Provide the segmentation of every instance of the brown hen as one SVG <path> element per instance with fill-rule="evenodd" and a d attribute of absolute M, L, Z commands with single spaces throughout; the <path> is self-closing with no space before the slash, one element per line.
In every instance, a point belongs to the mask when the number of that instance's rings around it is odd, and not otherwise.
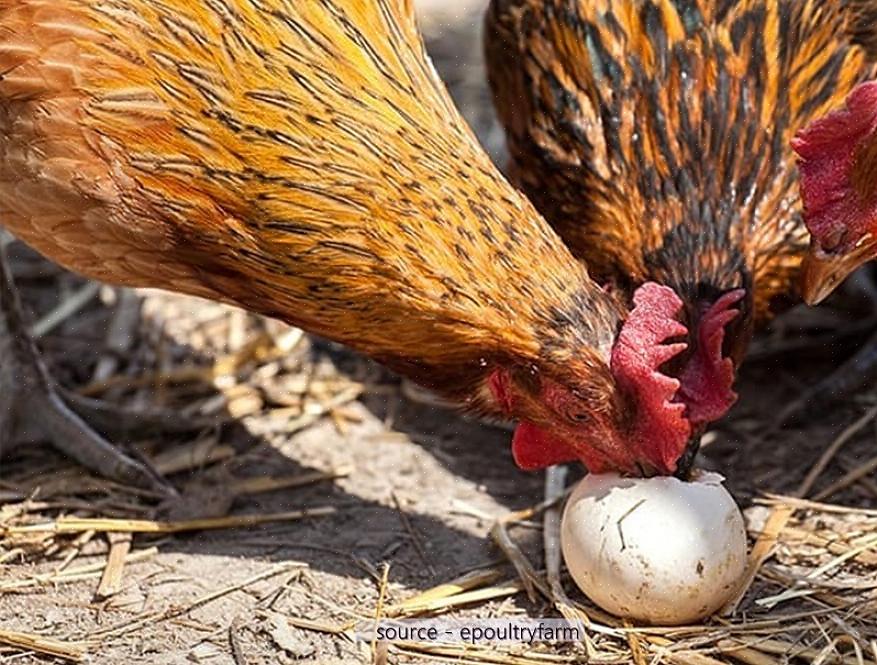
<path fill-rule="evenodd" d="M 323 0 L 264 2 L 243 0 L 0 0 L 0 147 L 0 210 L 4 224 L 29 244 L 73 270 L 114 283 L 165 288 L 240 305 L 347 344 L 474 411 L 521 420 L 513 447 L 520 466 L 531 467 L 580 458 L 593 470 L 614 469 L 635 473 L 673 473 L 691 432 L 678 404 L 669 402 L 679 384 L 656 369 L 680 348 L 663 342 L 686 331 L 673 317 L 679 304 L 669 288 L 645 284 L 630 312 L 596 284 L 533 207 L 499 175 L 456 111 L 426 57 L 408 2 L 401 0 Z M 120 476 L 118 453 L 110 465 L 99 462 L 108 453 L 85 436 L 71 437 L 66 451 L 103 472 Z M 27 404 L 27 395 L 52 393 L 48 382 L 27 391 L 7 376 L 3 399 Z M 3 360 L 20 374 L 36 374 L 34 355 L 10 354 Z M 17 318 L 7 298 L 6 319 Z M 62 430 L 48 427 L 57 444 Z"/>
<path fill-rule="evenodd" d="M 809 244 L 802 220 L 795 159 L 790 143 L 796 131 L 843 100 L 856 84 L 872 74 L 877 42 L 876 1 L 864 0 L 493 0 L 487 18 L 487 56 L 497 109 L 508 134 L 513 177 L 595 277 L 627 296 L 645 281 L 667 285 L 684 299 L 683 321 L 688 329 L 688 349 L 671 362 L 682 381 L 679 396 L 696 431 L 726 411 L 733 402 L 732 378 L 745 353 L 753 328 L 797 297 L 801 263 Z"/>

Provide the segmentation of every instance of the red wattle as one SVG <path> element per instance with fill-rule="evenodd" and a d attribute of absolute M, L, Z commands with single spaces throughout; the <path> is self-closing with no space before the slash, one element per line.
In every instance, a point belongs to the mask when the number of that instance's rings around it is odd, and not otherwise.
<path fill-rule="evenodd" d="M 512 451 L 513 457 L 518 467 L 524 470 L 536 470 L 545 468 L 553 465 L 579 460 L 575 450 L 561 440 L 533 424 L 526 422 L 521 422 L 517 427 L 514 434 L 512 444 Z"/>

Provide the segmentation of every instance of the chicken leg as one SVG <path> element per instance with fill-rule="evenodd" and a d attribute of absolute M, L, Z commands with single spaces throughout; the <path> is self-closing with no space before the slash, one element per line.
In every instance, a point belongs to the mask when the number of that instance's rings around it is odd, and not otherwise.
<path fill-rule="evenodd" d="M 57 449 L 102 476 L 120 482 L 167 492 L 169 487 L 160 476 L 145 464 L 130 457 L 106 441 L 69 407 L 45 368 L 35 344 L 23 321 L 19 299 L 6 263 L 4 250 L 0 245 L 0 454 L 7 452 L 15 444 L 14 435 L 16 429 L 26 428 L 39 431 L 47 437 Z"/>

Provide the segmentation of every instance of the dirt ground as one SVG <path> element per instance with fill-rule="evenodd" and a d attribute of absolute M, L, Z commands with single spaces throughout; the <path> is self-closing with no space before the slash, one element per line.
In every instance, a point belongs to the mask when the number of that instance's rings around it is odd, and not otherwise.
<path fill-rule="evenodd" d="M 68 535 L 40 533 L 2 542 L 0 558 L 0 663 L 53 662 L 52 657 L 8 645 L 1 631 L 17 631 L 85 645 L 88 662 L 169 664 L 358 663 L 372 660 L 370 646 L 326 630 L 354 618 L 372 617 L 379 603 L 387 606 L 476 569 L 499 567 L 509 581 L 516 576 L 487 534 L 494 519 L 542 501 L 543 475 L 517 471 L 509 455 L 509 430 L 468 421 L 449 410 L 424 404 L 382 368 L 334 345 L 220 305 L 154 292 L 127 293 L 106 287 L 95 290 L 16 244 L 11 251 L 17 281 L 33 320 L 41 323 L 60 306 L 82 295 L 82 306 L 39 337 L 51 370 L 63 385 L 127 406 L 164 406 L 216 422 L 190 434 L 114 439 L 163 459 L 184 499 L 163 505 L 131 490 L 87 479 L 42 444 L 19 449 L 0 466 L 0 524 L 55 519 L 62 515 L 174 520 L 214 516 L 269 515 L 328 506 L 332 514 L 295 520 L 288 514 L 261 526 L 136 536 L 116 593 L 96 594 L 111 540 L 100 529 Z M 857 400 L 774 434 L 770 430 L 777 412 L 866 338 L 867 308 L 850 297 L 839 306 L 793 311 L 757 340 L 739 385 L 741 399 L 731 416 L 706 437 L 705 463 L 721 472 L 755 528 L 768 509 L 752 502 L 763 494 L 793 494 L 832 440 L 877 402 L 877 394 L 868 390 Z M 493 120 L 480 61 L 477 10 L 454 12 L 434 1 L 424 8 L 423 23 L 440 72 L 492 155 L 502 158 L 502 135 Z M 759 662 L 812 662 L 828 643 L 822 662 L 841 662 L 839 653 L 856 654 L 841 636 L 854 633 L 853 643 L 874 645 L 867 621 L 852 613 L 843 625 L 828 620 L 786 639 L 812 650 L 769 655 Z M 758 579 L 740 609 L 757 620 L 765 609 L 754 601 L 783 589 L 782 574 L 798 581 L 826 558 L 817 546 L 810 559 L 780 555 Z M 810 497 L 877 454 L 874 425 L 854 435 L 818 477 Z M 513 592 L 455 611 L 480 616 L 557 615 L 546 602 Z M 390 653 L 390 662 L 585 662 L 581 651 L 559 649 L 543 660 L 491 660 L 483 654 Z M 877 508 L 877 478 L 871 473 L 825 499 L 846 506 Z M 800 526 L 839 544 L 852 537 L 841 516 L 816 511 L 799 517 Z M 521 528 L 512 532 L 538 568 L 542 566 L 539 528 Z M 651 650 L 644 662 L 747 662 L 743 656 L 713 655 L 687 661 Z M 253 479 L 299 479 L 314 472 L 328 477 L 308 484 L 265 491 Z M 623 639 L 594 662 L 636 662 L 636 648 Z M 877 580 L 872 560 L 849 556 L 858 580 Z M 790 603 L 786 610 L 805 611 L 830 600 L 812 597 Z M 875 583 L 856 592 L 874 617 Z"/>

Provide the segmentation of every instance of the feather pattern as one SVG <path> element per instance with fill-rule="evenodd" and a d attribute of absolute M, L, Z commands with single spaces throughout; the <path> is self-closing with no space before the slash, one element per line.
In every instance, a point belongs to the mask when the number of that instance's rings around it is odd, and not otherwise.
<path fill-rule="evenodd" d="M 566 373 L 568 362 L 585 372 L 608 356 L 620 312 L 533 209 L 497 172 L 454 107 L 425 54 L 409 0 L 0 0 L 0 214 L 5 225 L 34 247 L 73 269 L 110 282 L 166 288 L 235 303 L 282 319 L 353 346 L 430 385 L 484 406 L 475 385 L 499 356 L 529 367 L 551 357 Z"/>
<path fill-rule="evenodd" d="M 836 106 L 855 85 L 873 72 L 876 2 L 864 0 L 493 0 L 488 16 L 488 61 L 497 107 L 509 134 L 513 175 L 575 253 L 588 261 L 593 273 L 628 290 L 650 279 L 671 286 L 690 306 L 741 286 L 751 292 L 748 319 L 763 319 L 794 290 L 808 238 L 801 216 L 791 138 L 807 121 Z"/>

